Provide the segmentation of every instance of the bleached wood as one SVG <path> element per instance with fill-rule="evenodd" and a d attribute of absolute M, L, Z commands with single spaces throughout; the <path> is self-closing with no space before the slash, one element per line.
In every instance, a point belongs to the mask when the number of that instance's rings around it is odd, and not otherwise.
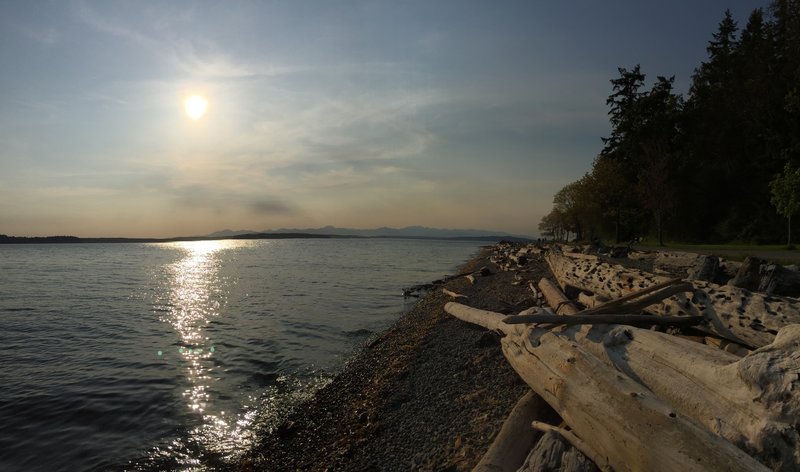
<path fill-rule="evenodd" d="M 548 302 L 556 314 L 572 315 L 579 311 L 577 307 L 561 292 L 555 284 L 548 279 L 542 278 L 539 283 L 538 286 L 544 297 Z"/>
<path fill-rule="evenodd" d="M 792 325 L 782 329 L 774 343 L 756 351 L 743 359 L 709 346 L 661 333 L 628 327 L 599 326 L 565 329 L 560 334 L 578 343 L 607 364 L 631 376 L 672 405 L 676 410 L 737 445 L 757 455 L 776 470 L 800 470 L 800 413 L 800 385 L 797 374 L 800 370 L 800 325 Z M 754 401 L 764 389 L 777 388 L 768 398 Z M 560 301 L 561 297 L 556 294 L 548 303 Z M 742 375 L 743 369 L 751 374 Z"/>
<path fill-rule="evenodd" d="M 800 304 L 794 299 L 755 293 L 736 287 L 719 285 L 702 281 L 692 281 L 693 293 L 676 295 L 644 310 L 653 314 L 670 316 L 691 315 L 703 315 L 710 321 L 702 330 L 746 346 L 760 347 L 771 343 L 779 329 L 786 325 L 800 323 Z M 546 258 L 556 278 L 562 287 L 569 285 L 612 298 L 617 298 L 668 280 L 669 278 L 619 266 L 612 266 L 606 263 L 594 264 L 589 261 L 573 259 L 564 255 L 548 253 Z"/>
<path fill-rule="evenodd" d="M 578 302 L 582 305 L 587 308 L 593 308 L 602 304 L 610 300 L 606 297 L 598 295 L 591 295 L 584 292 L 580 292 L 578 296 Z"/>
<path fill-rule="evenodd" d="M 531 429 L 530 423 L 538 419 L 551 418 L 554 414 L 549 406 L 541 397 L 532 391 L 528 391 L 517 403 L 512 410 L 491 445 L 478 464 L 473 468 L 473 472 L 515 472 L 524 462 L 535 441 L 541 436 L 541 432 Z"/>
<path fill-rule="evenodd" d="M 556 432 L 569 443 L 594 462 L 601 470 L 608 471 L 613 470 L 605 464 L 604 458 L 600 456 L 585 442 L 570 431 L 539 421 L 534 421 L 530 424 L 533 428 L 544 432 Z"/>
<path fill-rule="evenodd" d="M 644 307 L 648 306 L 648 303 L 653 303 L 683 291 L 690 290 L 691 286 L 679 279 L 673 279 L 639 290 L 635 291 L 621 297 L 610 300 L 598 306 L 583 311 L 582 314 L 592 314 L 616 311 L 622 306 L 640 306 L 644 302 Z M 638 304 L 628 305 L 634 302 L 638 302 Z"/>
<path fill-rule="evenodd" d="M 564 454 L 568 450 L 569 445 L 561 436 L 554 432 L 545 432 L 537 442 L 524 461 L 523 466 L 519 468 L 517 472 L 548 472 L 561 470 L 561 460 Z"/>
<path fill-rule="evenodd" d="M 503 352 L 511 365 L 529 385 L 557 410 L 575 433 L 590 445 L 614 470 L 667 471 L 727 470 L 734 471 L 767 469 L 728 441 L 708 431 L 682 415 L 647 389 L 626 375 L 607 365 L 577 344 L 549 331 L 529 329 L 506 335 L 502 340 Z"/>
<path fill-rule="evenodd" d="M 457 299 L 465 299 L 469 298 L 465 295 L 454 292 L 443 287 L 442 292 L 446 295 L 447 295 L 452 298 Z"/>
<path fill-rule="evenodd" d="M 564 325 L 568 326 L 575 325 L 615 324 L 631 326 L 659 325 L 692 326 L 704 321 L 704 317 L 664 317 L 652 315 L 608 314 L 592 314 L 588 315 L 576 314 L 568 316 L 536 313 L 538 314 L 523 314 L 505 317 L 503 321 L 507 324 L 541 324 Z"/>
<path fill-rule="evenodd" d="M 712 336 L 704 336 L 703 342 L 706 344 L 736 355 L 742 357 L 748 354 L 752 351 L 742 346 L 724 339 L 716 338 Z"/>
<path fill-rule="evenodd" d="M 571 252 L 566 254 L 570 255 L 568 256 L 578 259 L 582 259 L 592 261 L 598 261 L 599 259 L 597 255 L 589 254 L 578 253 L 574 252 Z"/>
<path fill-rule="evenodd" d="M 503 332 L 506 325 L 503 321 L 505 315 L 498 313 L 474 308 L 455 302 L 447 302 L 444 308 L 447 313 L 463 321 L 478 325 L 490 330 L 499 331 Z"/>
<path fill-rule="evenodd" d="M 501 342 L 504 354 L 517 373 L 562 416 L 569 426 L 616 470 L 679 471 L 704 470 L 767 470 L 752 458 L 724 439 L 700 427 L 625 374 L 606 364 L 573 341 L 546 330 L 523 328 L 519 325 L 505 325 L 504 336 Z M 502 315 L 490 316 L 482 309 L 477 317 L 474 311 L 460 309 L 458 303 L 450 302 L 444 308 L 449 313 L 469 314 L 483 326 L 495 329 Z"/>

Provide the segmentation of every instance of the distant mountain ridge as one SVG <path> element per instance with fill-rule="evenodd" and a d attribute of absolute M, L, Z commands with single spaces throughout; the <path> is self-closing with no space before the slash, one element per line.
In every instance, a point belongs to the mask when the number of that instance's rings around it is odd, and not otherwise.
<path fill-rule="evenodd" d="M 284 228 L 273 230 L 256 231 L 252 230 L 233 230 L 227 229 L 205 235 L 209 237 L 222 238 L 254 233 L 293 233 L 372 237 L 397 237 L 404 238 L 408 237 L 437 238 L 468 238 L 491 237 L 490 236 L 527 239 L 527 236 L 515 235 L 501 231 L 492 231 L 472 229 L 451 229 L 433 228 L 421 226 L 411 226 L 400 228 L 383 227 L 372 229 L 363 229 L 343 228 L 331 226 L 326 226 L 319 228 L 292 229 Z"/>

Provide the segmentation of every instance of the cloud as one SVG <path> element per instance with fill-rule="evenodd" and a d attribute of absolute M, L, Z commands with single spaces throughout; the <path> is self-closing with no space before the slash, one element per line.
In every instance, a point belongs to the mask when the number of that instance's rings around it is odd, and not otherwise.
<path fill-rule="evenodd" d="M 362 186 L 371 181 L 371 176 L 366 172 L 357 172 L 352 166 L 342 169 L 333 169 L 320 172 L 302 172 L 299 181 L 300 186 L 312 190 L 343 188 L 352 188 L 358 186 Z"/>
<path fill-rule="evenodd" d="M 271 76 L 286 73 L 294 69 L 273 64 L 237 60 L 231 55 L 224 53 L 222 48 L 207 38 L 197 37 L 189 38 L 190 34 L 179 35 L 180 30 L 189 30 L 188 24 L 191 14 L 184 11 L 180 14 L 166 10 L 157 18 L 146 23 L 151 27 L 138 29 L 132 26 L 134 22 L 129 19 L 118 20 L 93 8 L 85 2 L 81 1 L 75 4 L 74 13 L 78 20 L 95 31 L 115 37 L 137 46 L 171 66 L 180 72 L 196 79 L 217 79 Z M 176 25 L 170 21 L 173 17 L 177 18 L 177 22 L 186 24 Z"/>
<path fill-rule="evenodd" d="M 261 200 L 252 201 L 249 205 L 249 209 L 256 214 L 265 216 L 288 215 L 292 215 L 296 214 L 296 209 L 292 206 L 282 201 L 271 199 L 267 199 Z"/>

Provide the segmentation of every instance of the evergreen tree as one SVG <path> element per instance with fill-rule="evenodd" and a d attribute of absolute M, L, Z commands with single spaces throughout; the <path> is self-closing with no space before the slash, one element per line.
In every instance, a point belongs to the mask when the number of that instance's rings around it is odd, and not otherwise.
<path fill-rule="evenodd" d="M 779 213 L 789 219 L 797 212 L 787 208 L 786 181 L 800 171 L 786 171 L 800 167 L 800 0 L 774 0 L 768 10 L 754 9 L 741 32 L 730 11 L 726 11 L 707 45 L 708 58 L 696 67 L 686 101 L 673 91 L 673 78 L 658 77 L 651 89 L 645 90 L 645 76 L 638 65 L 632 69 L 618 68 L 619 76 L 611 80 L 612 90 L 607 100 L 611 130 L 589 174 L 561 190 L 545 226 L 582 235 L 612 236 L 617 242 L 647 230 L 648 218 L 661 244 L 665 232 L 685 241 L 773 241 L 782 223 Z"/>

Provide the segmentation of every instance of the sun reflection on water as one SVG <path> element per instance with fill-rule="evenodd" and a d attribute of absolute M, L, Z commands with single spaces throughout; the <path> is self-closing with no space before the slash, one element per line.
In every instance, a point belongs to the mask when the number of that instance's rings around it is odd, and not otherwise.
<path fill-rule="evenodd" d="M 189 411 L 202 417 L 201 425 L 191 430 L 189 439 L 206 452 L 231 456 L 244 449 L 250 440 L 249 429 L 252 418 L 246 414 L 240 415 L 215 410 L 211 393 L 217 348 L 207 332 L 208 324 L 223 312 L 228 297 L 227 286 L 221 275 L 222 253 L 227 250 L 242 248 L 253 244 L 248 241 L 217 240 L 168 243 L 170 247 L 179 249 L 184 254 L 180 260 L 167 268 L 171 287 L 170 296 L 170 311 L 162 320 L 172 325 L 178 337 L 178 355 L 184 365 L 189 387 L 182 392 Z M 196 459 L 187 457 L 185 463 L 195 463 Z"/>

